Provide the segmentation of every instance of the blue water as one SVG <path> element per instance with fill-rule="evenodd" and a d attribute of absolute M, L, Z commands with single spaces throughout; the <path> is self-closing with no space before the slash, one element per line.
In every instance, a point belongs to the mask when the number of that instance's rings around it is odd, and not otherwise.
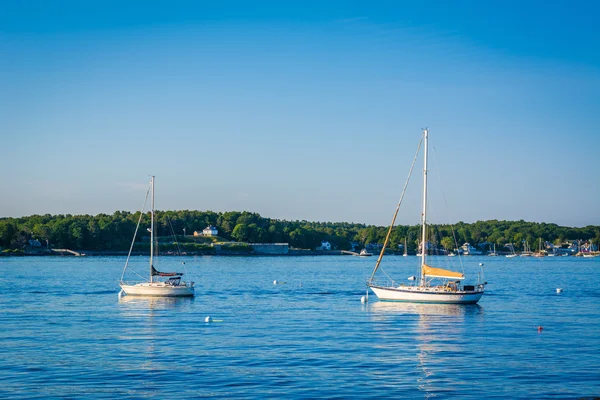
<path fill-rule="evenodd" d="M 365 293 L 365 282 L 375 264 L 375 257 L 323 256 L 319 257 L 188 257 L 186 277 L 197 282 L 196 299 L 168 299 L 118 298 L 118 284 L 124 261 L 121 257 L 13 257 L 0 259 L 0 398 L 362 398 L 524 398 L 580 398 L 600 395 L 600 259 L 558 258 L 537 259 L 477 257 L 465 258 L 465 272 L 474 277 L 483 261 L 488 290 L 477 306 L 404 304 L 378 302 L 373 294 L 366 305 L 359 300 Z M 384 271 L 401 278 L 416 273 L 416 257 L 386 257 Z M 209 314 L 216 322 L 204 323 Z M 285 282 L 274 286 L 273 280 Z"/>

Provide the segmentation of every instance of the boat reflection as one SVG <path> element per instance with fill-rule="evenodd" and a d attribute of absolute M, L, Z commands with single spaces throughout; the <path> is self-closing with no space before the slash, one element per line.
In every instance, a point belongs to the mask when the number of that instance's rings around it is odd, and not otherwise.
<path fill-rule="evenodd" d="M 379 301 L 369 304 L 368 309 L 378 315 L 384 316 L 390 314 L 408 314 L 426 316 L 454 316 L 477 315 L 483 313 L 483 308 L 477 304 L 468 305 L 454 304 L 436 304 L 422 303 L 400 302 L 394 302 Z"/>
<path fill-rule="evenodd" d="M 401 364 L 412 369 L 411 373 L 416 377 L 416 385 L 424 398 L 432 398 L 443 393 L 452 395 L 451 390 L 459 391 L 464 389 L 454 381 L 453 370 L 456 366 L 456 355 L 463 357 L 470 351 L 468 344 L 473 335 L 472 331 L 478 320 L 483 317 L 484 309 L 480 305 L 437 304 L 377 301 L 368 305 L 367 308 L 374 323 L 373 330 L 381 339 L 382 345 L 376 346 L 379 351 L 375 361 L 384 364 Z"/>
<path fill-rule="evenodd" d="M 188 304 L 194 301 L 194 298 L 190 297 L 168 297 L 146 296 L 130 296 L 124 295 L 119 298 L 119 304 L 138 306 L 145 308 L 156 309 L 166 309 L 175 308 L 179 306 Z"/>

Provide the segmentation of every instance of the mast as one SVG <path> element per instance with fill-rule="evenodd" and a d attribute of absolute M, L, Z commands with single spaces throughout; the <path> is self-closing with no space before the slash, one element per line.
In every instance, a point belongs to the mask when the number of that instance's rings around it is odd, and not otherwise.
<path fill-rule="evenodd" d="M 426 245 L 427 237 L 426 233 L 427 231 L 426 222 L 427 200 L 427 183 L 428 149 L 428 130 L 427 128 L 423 130 L 424 142 L 424 158 L 423 181 L 423 197 L 422 220 L 422 229 L 421 262 L 421 268 L 420 285 L 424 285 L 425 281 L 423 266 L 425 265 L 426 261 Z"/>
<path fill-rule="evenodd" d="M 150 282 L 153 282 L 153 261 L 154 239 L 154 206 L 155 208 L 154 199 L 154 182 L 155 176 L 151 176 L 151 187 L 152 191 L 151 200 L 151 226 L 150 231 L 151 235 L 150 240 Z"/>

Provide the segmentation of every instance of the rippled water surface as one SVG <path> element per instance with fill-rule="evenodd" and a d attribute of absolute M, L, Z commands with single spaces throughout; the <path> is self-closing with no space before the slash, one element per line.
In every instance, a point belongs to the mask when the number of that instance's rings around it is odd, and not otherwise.
<path fill-rule="evenodd" d="M 373 294 L 366 305 L 361 303 L 366 281 L 374 265 L 375 257 L 326 256 L 318 257 L 187 257 L 187 277 L 197 282 L 197 297 L 192 299 L 117 298 L 124 259 L 113 257 L 0 257 L 0 346 L 0 398 L 195 398 L 200 397 L 247 398 L 575 398 L 600 396 L 600 258 L 507 259 L 503 257 L 465 257 L 465 272 L 475 278 L 481 262 L 485 263 L 486 294 L 476 306 L 430 305 L 378 302 Z M 416 273 L 416 257 L 387 257 L 384 266 L 385 272 L 401 278 Z M 216 321 L 210 324 L 203 321 L 208 314 Z"/>

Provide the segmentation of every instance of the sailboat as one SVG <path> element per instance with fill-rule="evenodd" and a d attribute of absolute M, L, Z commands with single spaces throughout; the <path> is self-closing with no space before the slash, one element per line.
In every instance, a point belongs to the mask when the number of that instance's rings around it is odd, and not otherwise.
<path fill-rule="evenodd" d="M 546 255 L 546 251 L 542 249 L 542 240 L 543 239 L 539 238 L 539 244 L 538 251 L 532 254 L 533 258 L 534 257 L 540 258 L 545 256 Z"/>
<path fill-rule="evenodd" d="M 530 249 L 529 245 L 527 241 L 523 241 L 524 245 L 524 250 L 520 255 L 520 257 L 528 257 L 532 255 L 532 253 Z"/>
<path fill-rule="evenodd" d="M 405 237 L 404 246 L 404 250 L 403 255 L 404 257 L 408 256 L 407 251 L 407 241 Z"/>
<path fill-rule="evenodd" d="M 493 250 L 488 253 L 487 256 L 496 256 L 498 255 L 496 251 L 496 246 L 497 245 L 493 244 Z"/>
<path fill-rule="evenodd" d="M 511 253 L 506 255 L 507 258 L 513 258 L 518 256 L 515 251 L 514 249 L 514 245 L 511 243 L 509 243 L 504 246 L 507 247 L 511 250 Z"/>
<path fill-rule="evenodd" d="M 141 282 L 130 283 L 124 281 L 125 274 L 128 268 L 136 237 L 144 211 L 141 212 L 127 258 L 121 279 L 120 284 L 122 291 L 119 295 L 124 294 L 132 296 L 178 297 L 192 297 L 195 295 L 194 282 L 186 282 L 181 280 L 183 273 L 177 272 L 161 272 L 156 269 L 154 263 L 156 259 L 155 250 L 155 226 L 154 222 L 155 216 L 154 203 L 154 183 L 155 177 L 152 176 L 146 196 L 145 206 L 149 193 L 151 193 L 151 225 L 149 229 L 150 237 L 149 275 L 148 279 Z"/>
<path fill-rule="evenodd" d="M 393 281 L 386 284 L 380 284 L 375 281 L 375 275 L 380 265 L 401 204 L 422 142 L 424 146 L 423 198 L 421 225 L 421 244 L 427 244 L 427 213 L 428 129 L 423 129 L 422 139 L 410 169 L 409 175 L 407 179 L 380 254 L 371 276 L 366 284 L 380 300 L 428 303 L 471 304 L 477 303 L 484 293 L 485 283 L 478 283 L 474 285 L 463 285 L 461 281 L 465 278 L 463 273 L 433 267 L 427 264 L 427 251 L 421 251 L 420 258 L 420 276 L 418 280 L 414 277 L 408 278 L 416 283 L 412 285 L 397 284 Z"/>

